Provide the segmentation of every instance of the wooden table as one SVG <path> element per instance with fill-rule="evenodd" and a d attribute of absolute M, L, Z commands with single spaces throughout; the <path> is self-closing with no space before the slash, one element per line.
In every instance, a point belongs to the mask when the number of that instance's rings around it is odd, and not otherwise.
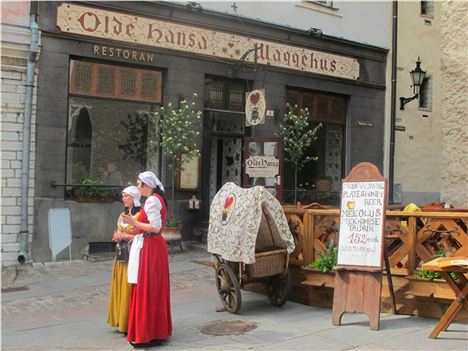
<path fill-rule="evenodd" d="M 462 309 L 468 294 L 468 280 L 464 274 L 464 273 L 468 273 L 468 257 L 442 257 L 423 264 L 422 268 L 425 270 L 429 270 L 442 273 L 447 282 L 447 283 L 454 292 L 456 297 L 429 336 L 429 338 L 435 339 L 441 331 L 446 331 L 458 314 Z"/>

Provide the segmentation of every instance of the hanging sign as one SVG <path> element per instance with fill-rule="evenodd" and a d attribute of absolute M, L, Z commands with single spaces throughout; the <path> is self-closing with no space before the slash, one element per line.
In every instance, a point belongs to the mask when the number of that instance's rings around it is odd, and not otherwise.
<path fill-rule="evenodd" d="M 353 265 L 362 266 L 381 267 L 382 253 L 383 225 L 385 193 L 385 181 L 360 181 L 354 182 L 343 182 L 342 187 L 341 214 L 338 255 L 338 265 Z"/>
<path fill-rule="evenodd" d="M 260 89 L 258 90 L 254 90 L 246 93 L 246 104 L 245 108 L 246 118 L 246 126 L 253 126 L 265 123 L 266 101 L 265 96 L 265 89 Z"/>
<path fill-rule="evenodd" d="M 279 173 L 279 159 L 273 156 L 250 156 L 245 162 L 245 173 L 250 177 L 264 177 L 268 178 L 277 176 Z"/>

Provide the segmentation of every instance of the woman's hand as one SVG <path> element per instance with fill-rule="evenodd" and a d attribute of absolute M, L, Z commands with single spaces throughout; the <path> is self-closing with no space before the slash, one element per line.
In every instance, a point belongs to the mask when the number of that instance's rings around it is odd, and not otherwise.
<path fill-rule="evenodd" d="M 113 234 L 112 241 L 116 242 L 120 242 L 123 238 L 122 239 L 123 233 L 119 231 L 115 231 Z"/>
<path fill-rule="evenodd" d="M 128 224 L 135 225 L 136 220 L 135 220 L 133 216 L 127 214 L 126 216 L 125 214 L 121 216 L 123 222 Z"/>

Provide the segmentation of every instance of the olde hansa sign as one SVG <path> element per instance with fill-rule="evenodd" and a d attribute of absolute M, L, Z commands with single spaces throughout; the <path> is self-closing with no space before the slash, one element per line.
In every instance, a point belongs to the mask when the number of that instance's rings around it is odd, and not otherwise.
<path fill-rule="evenodd" d="M 159 48 L 176 50 L 231 60 L 239 60 L 244 53 L 253 48 L 256 43 L 260 48 L 257 60 L 259 64 L 269 65 L 277 67 L 355 80 L 359 79 L 359 64 L 357 60 L 351 58 L 270 41 L 206 29 L 117 12 L 77 5 L 73 3 L 64 3 L 57 7 L 57 26 L 62 32 L 96 38 L 107 39 Z M 253 55 L 249 55 L 245 61 L 251 62 L 255 61 Z"/>

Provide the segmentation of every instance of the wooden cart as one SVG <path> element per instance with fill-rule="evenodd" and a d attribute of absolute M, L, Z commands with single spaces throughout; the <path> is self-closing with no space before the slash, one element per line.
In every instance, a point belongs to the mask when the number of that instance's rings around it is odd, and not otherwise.
<path fill-rule="evenodd" d="M 226 310 L 232 313 L 237 313 L 241 307 L 241 288 L 250 283 L 260 282 L 264 284 L 266 288 L 269 301 L 272 305 L 280 307 L 286 302 L 290 286 L 290 281 L 288 271 L 289 256 L 285 243 L 281 242 L 281 238 L 275 233 L 275 229 L 272 225 L 272 218 L 267 213 L 263 212 L 255 247 L 255 263 L 250 264 L 246 264 L 242 262 L 232 262 L 224 259 L 219 255 L 215 255 L 216 285 L 220 299 Z"/>

